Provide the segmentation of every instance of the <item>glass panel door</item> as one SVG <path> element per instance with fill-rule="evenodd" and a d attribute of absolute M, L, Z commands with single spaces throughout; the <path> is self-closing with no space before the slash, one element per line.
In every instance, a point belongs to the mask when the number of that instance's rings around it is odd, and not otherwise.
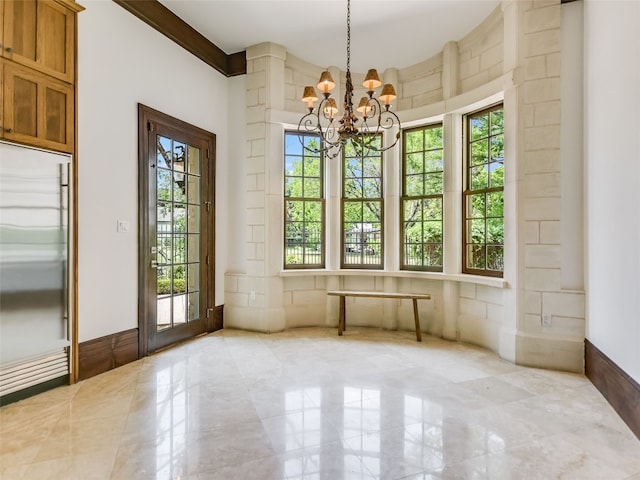
<path fill-rule="evenodd" d="M 202 155 L 200 149 L 161 135 L 157 135 L 156 216 L 156 251 L 157 305 L 156 328 L 159 331 L 200 319 L 200 245 L 201 241 L 200 222 L 200 164 Z"/>
<path fill-rule="evenodd" d="M 140 266 L 142 276 L 140 298 L 141 354 L 145 355 L 165 346 L 200 334 L 212 328 L 213 282 L 213 227 L 214 209 L 210 200 L 214 198 L 213 165 L 208 156 L 215 136 L 207 137 L 198 129 L 149 109 L 149 112 L 160 115 L 163 122 L 149 121 L 141 122 L 146 128 L 146 150 L 140 170 L 141 205 Z"/>

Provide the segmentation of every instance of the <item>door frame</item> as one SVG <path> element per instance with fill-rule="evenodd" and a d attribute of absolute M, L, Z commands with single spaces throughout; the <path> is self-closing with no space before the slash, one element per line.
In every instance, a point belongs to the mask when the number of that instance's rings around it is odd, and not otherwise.
<path fill-rule="evenodd" d="M 205 333 L 215 330 L 214 310 L 215 302 L 215 191 L 215 166 L 216 138 L 215 134 L 138 103 L 138 144 L 139 148 L 138 171 L 138 333 L 138 357 L 141 358 L 153 352 L 149 350 L 149 326 L 147 321 L 149 314 L 149 283 L 151 279 L 149 273 L 152 260 L 150 245 L 150 236 L 149 223 L 152 207 L 149 203 L 149 169 L 148 160 L 150 156 L 148 136 L 154 131 L 153 125 L 158 124 L 192 137 L 197 137 L 207 143 L 207 152 L 202 152 L 203 158 L 207 155 L 209 164 L 207 183 L 213 190 L 208 228 L 210 233 L 206 251 L 201 250 L 201 259 L 209 257 L 210 262 L 200 261 L 201 268 L 208 268 L 207 282 L 200 285 L 200 292 L 206 292 L 206 297 L 200 299 L 200 311 Z"/>

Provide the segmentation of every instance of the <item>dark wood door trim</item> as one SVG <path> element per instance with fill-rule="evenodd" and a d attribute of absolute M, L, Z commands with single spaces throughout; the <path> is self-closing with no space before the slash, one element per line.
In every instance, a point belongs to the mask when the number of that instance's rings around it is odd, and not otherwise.
<path fill-rule="evenodd" d="M 215 301 L 215 161 L 216 139 L 214 134 L 141 104 L 138 106 L 139 126 L 139 182 L 138 201 L 139 209 L 138 224 L 139 234 L 138 277 L 138 289 L 139 295 L 138 304 L 139 358 L 150 353 L 149 337 L 150 333 L 147 323 L 150 314 L 149 305 L 145 293 L 149 291 L 150 277 L 148 273 L 152 258 L 149 246 L 152 240 L 149 228 L 150 215 L 155 215 L 155 204 L 150 206 L 149 171 L 148 161 L 150 154 L 149 125 L 154 125 L 158 128 L 169 129 L 173 132 L 182 133 L 185 137 L 199 139 L 200 143 L 206 143 L 210 165 L 207 178 L 203 178 L 203 188 L 211 193 L 211 207 L 207 225 L 208 235 L 207 248 L 201 247 L 201 257 L 208 255 L 210 262 L 208 266 L 201 262 L 201 266 L 210 269 L 206 277 L 206 283 L 201 283 L 201 292 L 206 292 L 205 298 L 200 297 L 201 307 L 201 319 L 204 323 L 204 330 L 208 332 L 216 330 L 218 325 L 214 309 Z"/>
<path fill-rule="evenodd" d="M 156 0 L 112 0 L 117 4 L 137 17 L 227 77 L 246 74 L 246 51 L 231 54 L 227 54 L 162 4 Z"/>

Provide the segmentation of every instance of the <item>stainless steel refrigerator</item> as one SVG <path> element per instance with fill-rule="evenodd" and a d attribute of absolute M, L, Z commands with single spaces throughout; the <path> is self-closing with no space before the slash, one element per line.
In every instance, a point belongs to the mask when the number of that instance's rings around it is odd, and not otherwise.
<path fill-rule="evenodd" d="M 0 403 L 4 404 L 54 386 L 68 382 L 70 350 L 70 331 L 69 250 L 70 226 L 69 217 L 71 156 L 7 143 L 0 142 Z"/>

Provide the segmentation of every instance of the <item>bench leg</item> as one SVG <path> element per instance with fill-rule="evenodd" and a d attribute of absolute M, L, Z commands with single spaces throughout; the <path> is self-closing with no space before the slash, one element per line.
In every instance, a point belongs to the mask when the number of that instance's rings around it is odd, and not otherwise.
<path fill-rule="evenodd" d="M 419 314 L 418 310 L 417 299 L 413 298 L 413 304 L 414 316 L 416 332 L 416 337 L 418 342 L 422 342 L 420 327 Z"/>
<path fill-rule="evenodd" d="M 345 329 L 346 329 L 345 314 L 345 296 L 340 296 L 339 299 L 339 316 L 338 333 L 341 337 L 343 333 L 344 328 Z"/>

